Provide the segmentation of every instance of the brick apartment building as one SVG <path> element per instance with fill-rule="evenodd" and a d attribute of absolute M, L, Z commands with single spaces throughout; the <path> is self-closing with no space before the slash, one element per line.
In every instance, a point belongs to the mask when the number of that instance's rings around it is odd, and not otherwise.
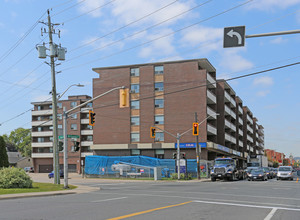
<path fill-rule="evenodd" d="M 32 155 L 34 168 L 35 172 L 41 173 L 50 172 L 53 170 L 53 142 L 52 102 L 48 101 L 49 102 L 33 102 L 34 108 L 32 112 Z M 67 126 L 68 124 L 67 133 L 69 135 L 78 135 L 80 138 L 68 138 L 68 164 L 70 172 L 81 172 L 81 160 L 84 160 L 85 155 L 92 155 L 90 147 L 93 143 L 93 128 L 89 125 L 88 112 L 92 107 L 92 103 L 89 103 L 85 108 L 81 108 L 80 112 L 76 112 L 67 119 Z M 69 96 L 67 100 L 62 100 L 58 101 L 58 135 L 62 135 L 63 123 L 62 119 L 63 107 L 64 107 L 68 110 L 92 98 L 90 96 L 82 95 L 80 96 Z M 74 141 L 80 141 L 80 150 L 74 153 L 72 148 Z M 63 169 L 63 153 L 59 152 L 59 159 L 60 169 Z"/>
<path fill-rule="evenodd" d="M 264 148 L 264 127 L 258 124 L 258 119 L 254 117 L 249 108 L 243 104 L 242 100 L 225 80 L 216 80 L 216 70 L 207 59 L 196 59 L 179 61 L 97 68 L 92 69 L 99 74 L 99 78 L 93 79 L 93 97 L 119 86 L 130 88 L 130 108 L 119 108 L 119 93 L 115 91 L 93 102 L 96 115 L 96 122 L 94 128 L 94 139 L 91 147 L 95 155 L 119 156 L 140 155 L 162 158 L 173 158 L 173 154 L 176 150 L 175 145 L 177 139 L 157 129 L 155 139 L 150 138 L 150 127 L 154 125 L 174 135 L 187 131 L 195 120 L 195 111 L 198 115 L 198 122 L 202 122 L 199 127 L 199 140 L 201 147 L 201 159 L 212 160 L 218 156 L 230 156 L 238 158 L 242 161 L 246 160 L 248 154 L 263 154 Z M 196 158 L 195 149 L 195 136 L 190 132 L 181 137 L 180 142 L 182 143 L 181 150 L 185 152 L 187 158 Z"/>

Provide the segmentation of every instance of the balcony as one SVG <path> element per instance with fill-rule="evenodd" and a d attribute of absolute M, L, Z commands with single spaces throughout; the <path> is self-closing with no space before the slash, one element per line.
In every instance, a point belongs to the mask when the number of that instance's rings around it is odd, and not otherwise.
<path fill-rule="evenodd" d="M 51 109 L 47 109 L 49 110 L 44 110 L 32 111 L 32 116 L 39 116 L 52 115 L 53 114 L 53 110 Z"/>
<path fill-rule="evenodd" d="M 240 125 L 243 125 L 243 121 L 239 116 L 238 121 Z"/>
<path fill-rule="evenodd" d="M 207 103 L 210 104 L 216 104 L 216 95 L 214 95 L 211 91 L 207 90 Z"/>
<path fill-rule="evenodd" d="M 92 156 L 93 156 L 93 152 L 83 152 L 82 154 L 81 152 L 81 157 Z"/>
<path fill-rule="evenodd" d="M 94 109 L 91 107 L 87 107 L 85 108 L 81 108 L 80 112 L 83 113 L 89 113 L 89 109 L 90 110 Z"/>
<path fill-rule="evenodd" d="M 211 118 L 217 119 L 217 117 L 216 112 L 209 107 L 207 107 L 207 116 L 211 115 L 212 116 L 207 119 L 213 119 Z"/>
<path fill-rule="evenodd" d="M 53 153 L 32 153 L 32 158 L 53 158 Z"/>
<path fill-rule="evenodd" d="M 253 123 L 253 121 L 249 115 L 247 115 L 247 119 L 252 125 Z"/>
<path fill-rule="evenodd" d="M 225 127 L 229 128 L 234 131 L 236 131 L 236 127 L 233 123 L 229 122 L 226 118 L 225 121 Z"/>
<path fill-rule="evenodd" d="M 251 142 L 252 144 L 253 142 L 253 138 L 248 135 L 247 136 L 247 140 Z"/>
<path fill-rule="evenodd" d="M 53 147 L 53 142 L 32 142 L 31 145 L 31 147 Z"/>
<path fill-rule="evenodd" d="M 248 124 L 247 127 L 247 131 L 248 131 L 252 134 L 253 134 L 253 130 Z"/>
<path fill-rule="evenodd" d="M 81 119 L 81 124 L 89 124 L 89 119 Z"/>
<path fill-rule="evenodd" d="M 208 88 L 216 88 L 216 81 L 208 72 L 207 74 L 207 80 Z"/>
<path fill-rule="evenodd" d="M 217 129 L 213 126 L 209 124 L 207 124 L 207 134 L 210 135 L 217 135 Z"/>
<path fill-rule="evenodd" d="M 243 147 L 243 142 L 239 140 L 239 146 L 242 147 Z"/>
<path fill-rule="evenodd" d="M 238 129 L 239 135 L 242 136 L 243 136 L 243 131 L 240 129 Z"/>
<path fill-rule="evenodd" d="M 52 120 L 50 121 L 46 121 L 48 120 L 44 121 L 32 121 L 31 123 L 32 127 L 39 126 L 52 126 L 53 124 Z"/>
<path fill-rule="evenodd" d="M 81 145 L 82 147 L 85 146 L 89 146 L 93 145 L 93 141 L 81 141 Z"/>
<path fill-rule="evenodd" d="M 250 147 L 250 152 L 254 152 L 254 148 L 252 147 Z"/>
<path fill-rule="evenodd" d="M 225 105 L 225 115 L 229 115 L 233 118 L 236 119 L 236 115 L 235 112 L 232 111 L 229 107 Z"/>
<path fill-rule="evenodd" d="M 236 103 L 234 99 L 228 94 L 229 93 L 225 91 L 224 93 L 225 101 L 230 102 L 230 104 L 234 107 L 236 107 Z"/>
<path fill-rule="evenodd" d="M 235 138 L 232 136 L 226 133 L 225 134 L 225 140 L 226 140 L 234 144 L 236 144 L 236 138 Z"/>
<path fill-rule="evenodd" d="M 32 137 L 49 137 L 53 136 L 53 131 L 47 131 L 43 132 L 32 132 Z"/>
<path fill-rule="evenodd" d="M 93 135 L 93 130 L 81 130 L 81 135 Z"/>
<path fill-rule="evenodd" d="M 243 114 L 243 110 L 242 107 L 238 106 L 238 110 L 239 114 Z"/>

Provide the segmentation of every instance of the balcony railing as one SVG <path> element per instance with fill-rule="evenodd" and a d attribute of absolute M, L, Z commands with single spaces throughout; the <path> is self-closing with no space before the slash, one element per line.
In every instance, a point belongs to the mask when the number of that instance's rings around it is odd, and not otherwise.
<path fill-rule="evenodd" d="M 225 126 L 229 128 L 234 131 L 236 131 L 236 127 L 233 123 L 229 122 L 226 118 L 225 121 Z"/>
<path fill-rule="evenodd" d="M 81 141 L 81 146 L 89 146 L 93 145 L 93 141 Z"/>
<path fill-rule="evenodd" d="M 236 138 L 235 138 L 232 136 L 226 133 L 225 134 L 225 140 L 226 140 L 234 144 L 236 144 Z"/>
<path fill-rule="evenodd" d="M 89 119 L 81 119 L 81 124 L 89 124 Z"/>
<path fill-rule="evenodd" d="M 93 135 L 93 130 L 81 130 L 81 135 Z"/>
<path fill-rule="evenodd" d="M 216 81 L 208 72 L 207 75 L 207 79 L 208 87 L 211 88 L 216 88 Z"/>
<path fill-rule="evenodd" d="M 216 112 L 209 107 L 207 105 L 207 116 L 211 115 L 212 116 L 207 119 L 212 119 L 212 118 L 216 119 L 217 117 Z"/>
<path fill-rule="evenodd" d="M 239 140 L 239 146 L 242 147 L 243 147 L 243 142 Z"/>
<path fill-rule="evenodd" d="M 53 131 L 46 131 L 42 132 L 32 132 L 32 137 L 46 137 L 53 136 Z"/>
<path fill-rule="evenodd" d="M 232 117 L 232 118 L 236 119 L 236 115 L 234 111 L 232 111 L 229 107 L 225 105 L 225 113 L 226 113 Z"/>
<path fill-rule="evenodd" d="M 248 124 L 247 126 L 247 130 L 251 133 L 253 134 L 253 130 Z"/>
<path fill-rule="evenodd" d="M 211 135 L 217 135 L 217 129 L 213 126 L 209 124 L 207 124 L 207 133 Z"/>
<path fill-rule="evenodd" d="M 243 121 L 239 116 L 238 121 L 240 125 L 243 125 Z"/>
<path fill-rule="evenodd" d="M 253 123 L 253 121 L 249 115 L 247 115 L 247 119 L 252 125 Z"/>
<path fill-rule="evenodd" d="M 49 126 L 53 125 L 52 119 L 51 121 L 44 120 L 46 121 L 32 121 L 31 124 L 33 127 L 40 126 Z"/>
<path fill-rule="evenodd" d="M 216 97 L 211 91 L 207 90 L 207 96 L 209 105 L 210 104 L 216 104 Z"/>
<path fill-rule="evenodd" d="M 240 114 L 243 114 L 243 110 L 242 107 L 238 106 L 238 110 Z"/>
<path fill-rule="evenodd" d="M 32 158 L 53 158 L 53 153 L 32 153 L 31 157 L 32 155 Z"/>
<path fill-rule="evenodd" d="M 31 145 L 32 149 L 34 147 L 53 147 L 53 142 L 32 142 Z"/>
<path fill-rule="evenodd" d="M 251 142 L 252 144 L 253 142 L 253 138 L 248 135 L 247 136 L 247 140 Z"/>
<path fill-rule="evenodd" d="M 240 128 L 239 130 L 239 135 L 242 136 L 243 136 L 243 132 Z"/>
<path fill-rule="evenodd" d="M 47 109 L 49 110 L 42 110 L 32 111 L 32 116 L 39 116 L 52 115 L 53 114 L 53 110 L 51 109 Z"/>

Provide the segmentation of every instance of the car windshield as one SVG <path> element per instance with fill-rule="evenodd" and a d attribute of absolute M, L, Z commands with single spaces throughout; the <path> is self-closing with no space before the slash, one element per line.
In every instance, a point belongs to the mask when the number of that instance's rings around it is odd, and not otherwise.
<path fill-rule="evenodd" d="M 256 174 L 264 172 L 262 169 L 253 169 L 252 171 L 251 169 L 251 174 Z"/>
<path fill-rule="evenodd" d="M 279 167 L 279 171 L 291 171 L 291 168 L 289 167 Z"/>
<path fill-rule="evenodd" d="M 224 159 L 220 160 L 216 160 L 215 163 L 216 164 L 232 164 L 235 162 L 233 160 L 229 159 Z"/>
<path fill-rule="evenodd" d="M 263 170 L 265 171 L 269 171 L 271 170 L 267 167 L 264 167 Z"/>

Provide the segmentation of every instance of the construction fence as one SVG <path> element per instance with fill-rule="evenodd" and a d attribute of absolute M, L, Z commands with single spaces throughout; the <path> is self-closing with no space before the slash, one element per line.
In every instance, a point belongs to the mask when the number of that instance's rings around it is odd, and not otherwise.
<path fill-rule="evenodd" d="M 85 159 L 85 175 L 88 177 L 98 177 L 103 178 L 107 177 L 128 178 L 148 178 L 152 179 L 156 176 L 164 178 L 170 178 L 173 173 L 177 173 L 176 164 L 176 160 L 172 159 L 161 159 L 144 156 L 87 156 Z M 196 159 L 186 159 L 186 166 L 184 170 L 181 170 L 181 172 L 192 177 L 197 177 L 197 163 Z M 201 178 L 208 178 L 210 172 L 209 168 L 212 166 L 212 162 L 208 161 L 201 160 L 200 166 L 201 168 Z"/>

